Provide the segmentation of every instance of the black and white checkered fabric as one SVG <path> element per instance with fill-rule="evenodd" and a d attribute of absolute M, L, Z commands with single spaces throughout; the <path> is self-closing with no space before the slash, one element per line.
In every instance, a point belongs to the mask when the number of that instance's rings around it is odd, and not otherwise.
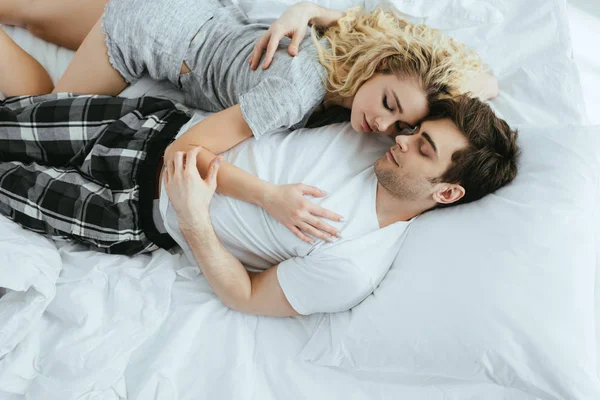
<path fill-rule="evenodd" d="M 0 213 L 26 228 L 41 233 L 73 239 L 107 253 L 132 255 L 175 245 L 171 238 L 157 231 L 152 219 L 152 204 L 156 181 L 156 168 L 165 148 L 189 118 L 184 110 L 169 100 L 149 97 L 131 99 L 91 95 L 54 94 L 39 96 L 13 97 L 0 101 Z"/>

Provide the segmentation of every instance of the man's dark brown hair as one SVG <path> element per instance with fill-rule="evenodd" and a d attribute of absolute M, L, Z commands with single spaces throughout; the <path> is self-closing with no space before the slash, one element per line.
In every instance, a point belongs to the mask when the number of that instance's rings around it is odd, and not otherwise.
<path fill-rule="evenodd" d="M 520 156 L 520 150 L 516 142 L 518 134 L 517 130 L 512 130 L 505 121 L 497 117 L 489 105 L 477 99 L 463 95 L 450 99 L 437 100 L 430 105 L 430 113 L 426 120 L 436 120 L 449 118 L 468 139 L 468 147 L 455 152 L 452 157 L 451 166 L 438 178 L 431 183 L 453 183 L 460 184 L 465 190 L 465 196 L 451 205 L 466 203 L 477 200 L 509 183 L 516 177 L 518 160 Z"/>

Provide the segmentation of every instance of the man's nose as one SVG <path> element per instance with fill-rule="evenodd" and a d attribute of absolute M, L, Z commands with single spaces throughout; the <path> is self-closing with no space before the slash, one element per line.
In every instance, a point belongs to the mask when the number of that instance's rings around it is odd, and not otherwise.
<path fill-rule="evenodd" d="M 398 145 L 401 151 L 404 152 L 408 151 L 409 146 L 408 148 L 409 142 L 411 137 L 408 135 L 398 135 L 395 137 L 395 141 Z"/>

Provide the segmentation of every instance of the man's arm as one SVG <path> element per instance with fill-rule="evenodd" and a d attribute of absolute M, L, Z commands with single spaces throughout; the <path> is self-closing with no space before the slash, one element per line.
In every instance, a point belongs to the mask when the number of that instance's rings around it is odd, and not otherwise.
<path fill-rule="evenodd" d="M 217 176 L 222 156 L 211 162 L 205 180 L 201 177 L 196 166 L 197 158 L 200 148 L 195 148 L 187 153 L 187 157 L 184 162 L 182 152 L 176 152 L 163 177 L 167 194 L 176 212 L 180 228 L 200 268 L 217 295 L 225 305 L 242 312 L 273 316 L 287 316 L 298 315 L 287 301 L 277 279 L 277 266 L 263 273 L 250 275 L 236 258 L 222 246 L 213 229 L 209 214 L 209 205 L 217 186 Z"/>
<path fill-rule="evenodd" d="M 0 54 L 2 55 L 0 61 L 0 91 L 6 96 L 36 95 L 50 93 L 53 88 L 53 84 L 46 70 L 32 57 L 13 41 L 0 26 Z"/>
<path fill-rule="evenodd" d="M 203 274 L 221 301 L 230 308 L 240 312 L 251 314 L 275 317 L 297 316 L 301 315 L 294 310 L 285 296 L 277 278 L 278 264 L 261 273 L 250 273 L 244 267 L 229 251 L 225 249 L 216 236 L 208 216 L 203 222 L 194 228 L 181 230 Z"/>

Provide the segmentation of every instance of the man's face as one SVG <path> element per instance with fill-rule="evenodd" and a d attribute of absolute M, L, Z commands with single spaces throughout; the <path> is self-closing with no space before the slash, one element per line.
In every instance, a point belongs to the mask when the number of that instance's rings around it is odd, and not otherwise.
<path fill-rule="evenodd" d="M 414 77 L 399 77 L 394 75 L 377 73 L 362 85 L 352 100 L 351 113 L 351 125 L 356 132 L 377 132 L 389 135 L 399 134 L 403 129 L 415 127 L 428 114 L 428 104 L 426 96 L 419 83 L 418 79 Z"/>
<path fill-rule="evenodd" d="M 395 143 L 386 154 L 377 160 L 375 164 L 375 170 L 379 183 L 395 197 L 400 199 L 414 201 L 431 199 L 433 197 L 436 202 L 441 202 L 436 196 L 440 195 L 441 190 L 447 189 L 449 185 L 442 183 L 431 183 L 431 179 L 439 178 L 451 165 L 451 157 L 457 151 L 466 148 L 468 142 L 466 138 L 449 118 L 432 121 L 426 121 L 411 135 L 396 135 Z"/>

